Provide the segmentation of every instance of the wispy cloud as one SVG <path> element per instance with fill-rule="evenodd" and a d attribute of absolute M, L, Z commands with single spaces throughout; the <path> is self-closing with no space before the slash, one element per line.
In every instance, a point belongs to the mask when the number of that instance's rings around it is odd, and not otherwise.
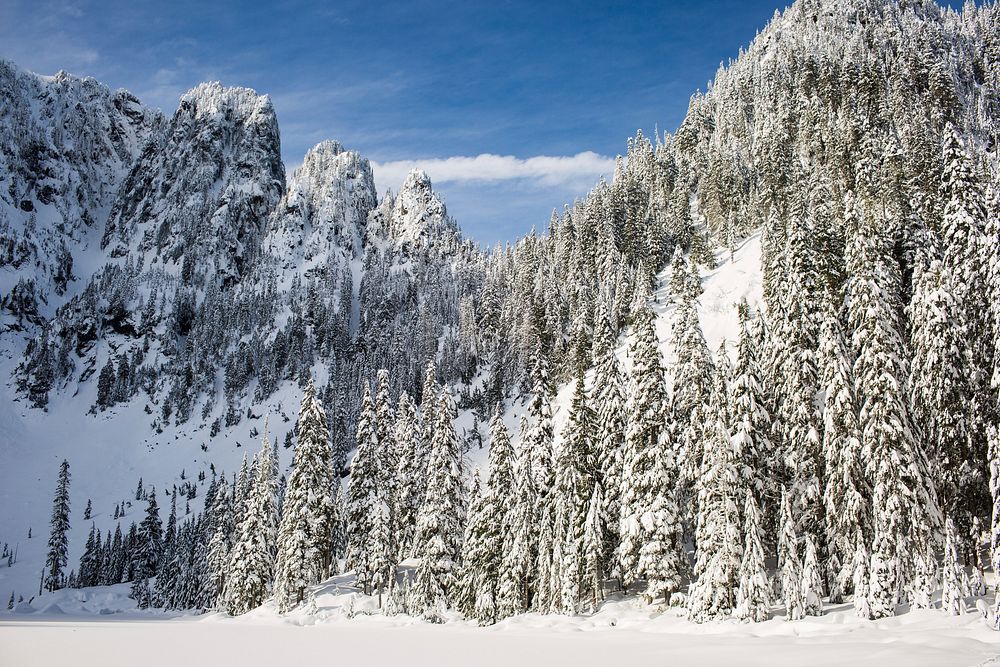
<path fill-rule="evenodd" d="M 420 169 L 427 172 L 434 183 L 464 182 L 477 182 L 482 183 L 521 180 L 530 180 L 547 187 L 570 187 L 585 190 L 591 186 L 603 175 L 609 176 L 613 173 L 615 162 L 613 158 L 587 151 L 570 156 L 536 156 L 523 158 L 507 155 L 486 154 L 417 160 L 399 160 L 372 164 L 376 180 L 380 188 L 390 187 L 396 189 L 401 185 L 410 169 Z"/>

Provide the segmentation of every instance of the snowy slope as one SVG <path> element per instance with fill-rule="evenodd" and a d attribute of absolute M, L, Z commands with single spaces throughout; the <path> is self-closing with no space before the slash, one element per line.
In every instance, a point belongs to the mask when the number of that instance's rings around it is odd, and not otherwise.
<path fill-rule="evenodd" d="M 732 361 L 736 360 L 736 346 L 739 334 L 739 323 L 736 307 L 744 298 L 753 310 L 763 309 L 761 258 L 761 240 L 759 231 L 744 241 L 731 253 L 719 250 L 716 254 L 716 268 L 701 274 L 703 292 L 698 299 L 698 315 L 708 347 L 714 353 L 724 341 Z M 650 305 L 656 315 L 655 325 L 669 385 L 671 379 L 670 369 L 676 357 L 671 343 L 675 308 L 672 302 L 669 285 L 670 271 L 668 266 L 657 275 L 657 286 L 650 298 Z M 553 405 L 556 443 L 560 441 L 562 429 L 568 421 L 573 388 L 571 383 L 560 387 Z M 631 362 L 627 355 L 631 334 L 627 332 L 619 342 L 616 352 L 625 369 L 631 371 Z M 506 422 L 515 435 L 519 418 L 511 416 Z"/>

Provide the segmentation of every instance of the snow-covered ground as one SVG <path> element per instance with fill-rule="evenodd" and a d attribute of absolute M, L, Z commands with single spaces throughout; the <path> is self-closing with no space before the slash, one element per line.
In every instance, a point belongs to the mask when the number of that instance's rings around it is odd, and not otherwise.
<path fill-rule="evenodd" d="M 408 616 L 384 616 L 375 612 L 375 600 L 357 593 L 346 576 L 335 578 L 316 592 L 315 607 L 280 616 L 268 605 L 237 619 L 216 613 L 198 616 L 136 610 L 127 596 L 128 586 L 60 592 L 39 597 L 31 607 L 22 606 L 14 614 L 0 614 L 0 664 L 16 667 L 24 665 L 158 665 L 195 664 L 286 665 L 328 661 L 340 664 L 431 666 L 462 665 L 728 665 L 883 665 L 931 666 L 1000 664 L 1000 634 L 989 629 L 974 608 L 965 616 L 951 617 L 938 610 L 913 611 L 872 623 L 855 617 L 849 605 L 832 606 L 824 616 L 788 623 L 780 616 L 756 625 L 728 621 L 696 625 L 683 618 L 679 609 L 652 609 L 634 599 L 610 598 L 595 615 L 584 617 L 521 615 L 484 629 L 458 619 L 439 626 Z"/>

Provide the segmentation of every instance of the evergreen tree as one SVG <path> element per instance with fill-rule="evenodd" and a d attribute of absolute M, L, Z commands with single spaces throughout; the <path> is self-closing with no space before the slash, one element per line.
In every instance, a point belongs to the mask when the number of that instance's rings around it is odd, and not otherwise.
<path fill-rule="evenodd" d="M 418 515 L 415 549 L 419 561 L 412 596 L 416 611 L 433 620 L 439 620 L 441 612 L 447 608 L 455 591 L 455 585 L 460 556 L 464 510 L 462 482 L 463 469 L 457 434 L 454 427 L 455 407 L 447 388 L 439 392 L 438 402 L 431 416 L 433 431 L 431 454 L 428 466 L 429 479 L 425 501 Z"/>
<path fill-rule="evenodd" d="M 601 485 L 597 482 L 589 502 L 585 521 L 580 560 L 581 571 L 580 604 L 583 611 L 595 612 L 603 599 L 603 564 L 606 546 L 606 531 L 604 524 L 606 515 Z"/>
<path fill-rule="evenodd" d="M 994 576 L 994 593 L 995 597 L 992 621 L 994 629 L 1000 630 L 1000 433 L 996 427 L 991 427 L 988 432 L 989 442 L 990 489 L 992 500 L 992 508 L 990 538 L 990 547 L 991 569 Z"/>
<path fill-rule="evenodd" d="M 872 614 L 869 602 L 870 589 L 869 554 L 863 534 L 859 528 L 857 533 L 853 564 L 853 605 L 856 615 L 865 619 L 872 619 Z"/>
<path fill-rule="evenodd" d="M 737 594 L 734 615 L 737 619 L 747 622 L 761 622 L 768 619 L 770 603 L 770 588 L 764 554 L 760 511 L 753 493 L 747 493 L 744 510 L 744 543 L 739 575 L 740 582 Z"/>
<path fill-rule="evenodd" d="M 696 582 L 692 586 L 688 604 L 689 619 L 700 622 L 728 616 L 735 608 L 742 554 L 739 508 L 740 476 L 728 423 L 728 387 L 720 369 L 708 413 L 712 417 L 705 429 L 704 454 L 698 488 L 698 509 L 696 533 L 697 557 L 695 567 Z M 725 351 L 722 347 L 719 357 L 721 362 Z"/>
<path fill-rule="evenodd" d="M 932 596 L 937 587 L 937 562 L 930 544 L 926 544 L 925 553 L 919 555 L 913 585 L 913 606 L 918 609 L 928 609 L 932 607 Z"/>
<path fill-rule="evenodd" d="M 803 598 L 801 587 L 802 579 L 802 567 L 798 554 L 798 538 L 795 531 L 796 522 L 792 516 L 787 494 L 783 492 L 781 501 L 778 548 L 778 566 L 780 574 L 781 592 L 786 608 L 786 620 L 800 620 L 804 615 L 805 611 L 802 606 Z"/>
<path fill-rule="evenodd" d="M 389 464 L 384 457 L 387 444 L 377 439 L 382 431 L 376 425 L 376 409 L 367 386 L 363 396 L 357 431 L 358 447 L 352 465 L 348 491 L 347 509 L 348 513 L 348 542 L 347 567 L 355 571 L 359 586 L 367 593 L 371 593 L 372 581 L 376 573 L 376 566 L 373 557 L 382 547 L 372 542 L 376 536 L 389 537 L 376 529 L 374 523 L 381 504 L 388 503 L 390 489 L 383 482 L 384 466 Z"/>
<path fill-rule="evenodd" d="M 270 593 L 273 577 L 278 525 L 277 506 L 277 484 L 275 472 L 276 463 L 271 445 L 265 432 L 259 452 L 255 460 L 253 480 L 248 494 L 242 520 L 236 528 L 229 560 L 229 569 L 226 577 L 224 595 L 226 610 L 233 615 L 241 615 L 262 604 Z"/>
<path fill-rule="evenodd" d="M 998 406 L 995 396 L 989 390 L 991 361 L 996 353 L 990 333 L 989 312 L 989 263 L 984 254 L 987 230 L 986 196 L 957 128 L 949 122 L 944 130 L 941 196 L 944 202 L 941 224 L 944 245 L 942 273 L 954 302 L 950 317 L 959 354 L 950 353 L 946 362 L 962 364 L 957 379 L 960 383 L 957 395 L 945 396 L 941 400 L 951 400 L 950 410 L 969 431 L 969 437 L 953 441 L 958 450 L 951 454 L 955 489 L 946 484 L 944 497 L 940 498 L 944 509 L 955 516 L 967 552 L 972 550 L 967 541 L 973 517 L 987 513 L 989 504 L 986 462 L 986 428 L 991 423 L 996 423 Z M 952 494 L 962 502 L 952 502 Z"/>
<path fill-rule="evenodd" d="M 681 434 L 678 464 L 680 468 L 680 504 L 686 520 L 689 524 L 697 512 L 696 487 L 701 468 L 704 425 L 712 421 L 714 417 L 706 413 L 710 405 L 714 372 L 711 354 L 705 341 L 699 321 L 695 301 L 689 298 L 681 302 L 676 310 L 673 326 L 674 349 L 676 358 L 673 370 L 673 411 L 676 433 Z"/>
<path fill-rule="evenodd" d="M 770 444 L 768 436 L 771 426 L 763 388 L 762 373 L 758 357 L 759 352 L 751 327 L 749 307 L 745 300 L 739 305 L 740 332 L 736 365 L 733 371 L 731 406 L 733 434 L 733 444 L 736 454 L 741 486 L 753 494 L 758 509 L 762 503 L 771 502 L 773 481 L 768 471 L 771 464 L 769 460 Z"/>
<path fill-rule="evenodd" d="M 951 291 L 953 282 L 947 274 L 948 269 L 940 261 L 919 257 L 914 274 L 914 296 L 908 308 L 911 324 L 911 341 L 913 352 L 911 368 L 910 397 L 914 420 L 927 442 L 932 474 L 943 510 L 952 514 L 958 513 L 962 498 L 958 495 L 965 482 L 960 478 L 970 473 L 967 467 L 969 437 L 967 405 L 970 399 L 961 355 L 955 353 L 964 346 L 962 329 L 955 322 L 961 322 L 956 301 Z"/>
<path fill-rule="evenodd" d="M 957 540 L 954 523 L 950 517 L 946 521 L 946 535 L 943 565 L 943 578 L 942 609 L 950 615 L 962 615 L 965 611 L 965 603 L 961 583 L 963 575 L 963 569 L 959 560 Z"/>
<path fill-rule="evenodd" d="M 69 496 L 68 488 L 70 479 L 69 464 L 65 459 L 60 465 L 50 522 L 50 534 L 43 578 L 45 590 L 52 592 L 65 586 L 65 577 L 63 569 L 67 565 L 68 559 L 67 551 L 68 543 L 66 534 L 70 526 L 69 517 L 70 513 Z"/>
<path fill-rule="evenodd" d="M 531 469 L 535 477 L 534 484 L 536 488 L 540 505 L 544 505 L 547 501 L 554 481 L 552 454 L 553 431 L 551 401 L 552 389 L 548 363 L 540 347 L 535 351 L 533 360 L 531 397 L 527 409 L 527 430 L 522 432 L 522 442 L 532 457 Z"/>
<path fill-rule="evenodd" d="M 468 617 L 478 620 L 481 625 L 489 625 L 496 621 L 496 575 L 495 566 L 501 554 L 495 552 L 499 527 L 493 524 L 492 499 L 488 490 L 484 492 L 481 486 L 478 468 L 474 473 L 469 497 L 468 516 L 462 550 L 462 563 L 458 586 L 457 608 Z"/>
<path fill-rule="evenodd" d="M 630 353 L 632 359 L 631 382 L 627 408 L 628 424 L 623 451 L 619 529 L 620 541 L 616 555 L 616 572 L 626 590 L 636 582 L 650 576 L 658 582 L 651 594 L 668 596 L 679 587 L 679 578 L 684 572 L 685 559 L 681 545 L 681 523 L 677 500 L 676 455 L 665 418 L 669 413 L 668 400 L 664 386 L 664 372 L 655 332 L 652 312 L 645 305 L 635 313 Z"/>
<path fill-rule="evenodd" d="M 208 584 L 208 606 L 218 606 L 225 588 L 234 531 L 234 520 L 230 496 L 229 485 L 223 481 L 217 488 L 212 505 L 214 520 L 214 529 L 209 540 L 207 558 Z"/>
<path fill-rule="evenodd" d="M 500 591 L 502 571 L 504 567 L 504 544 L 510 540 L 512 503 L 511 496 L 514 490 L 513 463 L 513 451 L 503 417 L 502 405 L 498 405 L 490 424 L 491 440 L 489 459 L 489 479 L 487 487 L 481 494 L 477 488 L 478 470 L 470 496 L 469 509 L 462 552 L 462 568 L 459 607 L 467 616 L 475 618 L 483 625 L 491 624 L 499 618 L 501 599 Z"/>
<path fill-rule="evenodd" d="M 823 593 L 823 584 L 815 544 L 811 535 L 807 535 L 805 539 L 806 547 L 800 590 L 802 597 L 802 607 L 804 616 L 820 616 L 824 613 L 822 599 Z"/>
<path fill-rule="evenodd" d="M 575 380 L 569 418 L 556 459 L 555 507 L 556 527 L 551 586 L 553 592 L 558 591 L 558 598 L 554 607 L 564 613 L 575 613 L 581 604 L 583 577 L 583 544 L 588 505 L 595 484 L 598 464 L 593 439 L 595 417 L 585 390 L 585 383 L 581 373 Z"/>
<path fill-rule="evenodd" d="M 823 424 L 824 498 L 828 555 L 827 569 L 831 602 L 838 602 L 853 589 L 854 554 L 857 549 L 857 533 L 870 534 L 870 490 L 864 468 L 851 364 L 839 319 L 832 313 L 828 313 L 823 325 L 820 341 L 821 381 L 824 398 Z"/>
<path fill-rule="evenodd" d="M 624 437 L 628 429 L 625 399 L 624 376 L 616 353 L 611 324 L 603 313 L 599 313 L 596 322 L 597 330 L 594 341 L 594 359 L 595 365 L 592 398 L 597 424 L 596 448 L 599 466 L 598 475 L 603 491 L 602 504 L 605 515 L 601 522 L 604 531 L 600 565 L 602 571 L 607 570 L 619 542 L 619 523 L 622 491 L 619 486 L 624 473 Z"/>
<path fill-rule="evenodd" d="M 900 575 L 907 576 L 913 571 L 913 559 L 930 539 L 939 517 L 933 486 L 930 482 L 926 457 L 916 438 L 906 395 L 907 370 L 903 350 L 899 269 L 894 263 L 884 226 L 889 221 L 877 217 L 878 209 L 870 209 L 854 233 L 852 251 L 859 266 L 848 281 L 850 319 L 854 328 L 853 341 L 857 356 L 854 368 L 858 394 L 861 399 L 860 422 L 863 446 L 873 484 L 872 496 L 874 539 L 871 551 L 870 582 L 868 603 L 874 619 L 894 615 L 900 584 Z"/>
<path fill-rule="evenodd" d="M 396 476 L 398 488 L 395 504 L 396 511 L 395 524 L 396 539 L 399 545 L 399 559 L 405 559 L 411 555 L 417 515 L 425 492 L 426 484 L 426 461 L 425 442 L 418 427 L 418 420 L 415 407 L 408 394 L 404 392 L 400 395 L 396 412 L 394 435 L 398 456 Z"/>
<path fill-rule="evenodd" d="M 536 503 L 535 478 L 531 468 L 532 454 L 522 442 L 515 459 L 513 496 L 508 515 L 508 529 L 504 535 L 503 556 L 501 563 L 497 596 L 497 615 L 502 618 L 525 612 L 531 603 L 535 585 L 535 566 L 538 556 L 537 532 L 538 508 Z M 527 427 L 522 424 L 522 433 L 527 432 Z"/>
<path fill-rule="evenodd" d="M 97 543 L 95 537 L 95 526 L 93 522 L 85 545 L 85 549 L 80 561 L 78 580 L 79 588 L 88 587 L 96 585 L 95 576 L 97 553 L 96 554 Z"/>
<path fill-rule="evenodd" d="M 147 505 L 145 517 L 138 527 L 132 558 L 132 565 L 134 569 L 134 576 L 136 580 L 146 580 L 155 577 L 162 561 L 163 543 L 163 529 L 159 514 L 155 487 L 151 487 L 146 497 Z"/>
<path fill-rule="evenodd" d="M 120 524 L 117 523 L 111 549 L 111 555 L 107 568 L 107 585 L 112 585 L 124 582 L 127 565 L 127 559 L 125 551 L 125 546 Z"/>
<path fill-rule="evenodd" d="M 292 468 L 284 498 L 278 535 L 274 590 L 276 604 L 280 612 L 286 612 L 305 599 L 307 587 L 322 580 L 330 574 L 332 553 L 331 547 L 333 504 L 332 450 L 325 411 L 317 398 L 314 383 L 310 380 L 303 397 L 296 428 L 296 445 Z"/>

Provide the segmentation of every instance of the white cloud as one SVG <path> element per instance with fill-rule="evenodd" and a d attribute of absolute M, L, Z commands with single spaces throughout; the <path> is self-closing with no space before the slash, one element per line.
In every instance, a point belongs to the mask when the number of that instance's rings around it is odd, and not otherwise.
<path fill-rule="evenodd" d="M 377 184 L 380 189 L 390 187 L 395 190 L 403 183 L 408 172 L 413 169 L 423 169 L 435 184 L 453 182 L 494 182 L 518 180 L 529 180 L 541 185 L 555 187 L 572 187 L 585 190 L 593 186 L 602 175 L 609 177 L 613 174 L 615 159 L 587 150 L 572 156 L 537 156 L 525 158 L 488 154 L 417 160 L 403 160 L 372 164 Z"/>

